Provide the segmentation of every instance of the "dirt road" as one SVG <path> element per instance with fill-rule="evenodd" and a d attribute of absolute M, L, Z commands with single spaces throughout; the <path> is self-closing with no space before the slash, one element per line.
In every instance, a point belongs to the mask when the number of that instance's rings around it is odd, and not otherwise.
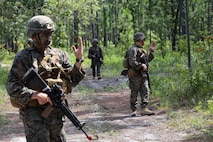
<path fill-rule="evenodd" d="M 76 114 L 80 121 L 86 122 L 86 126 L 85 129 L 89 135 L 97 135 L 99 140 L 92 140 L 99 142 L 197 142 L 201 140 L 186 140 L 189 133 L 180 131 L 175 129 L 170 129 L 168 125 L 168 118 L 166 113 L 163 109 L 162 111 L 156 110 L 157 115 L 149 116 L 144 116 L 130 117 L 129 100 L 129 89 L 121 86 L 125 86 L 127 80 L 123 77 L 119 77 L 115 79 L 108 79 L 94 80 L 87 76 L 80 84 L 78 88 L 73 90 L 74 93 L 68 97 L 70 109 Z M 26 142 L 24 135 L 24 131 L 22 123 L 18 116 L 18 110 L 14 108 L 9 107 L 11 103 L 7 102 L 8 103 L 1 107 L 2 112 L 6 115 L 7 119 L 9 119 L 7 124 L 0 128 L 0 142 Z M 88 141 L 83 133 L 74 127 L 68 119 L 65 123 L 65 130 L 67 134 L 67 142 L 84 142 Z M 78 91 L 78 89 L 84 89 L 83 93 Z M 95 92 L 91 94 L 90 90 L 93 90 L 94 88 Z M 102 91 L 105 89 L 107 91 Z M 113 88 L 109 88 L 113 86 Z"/>

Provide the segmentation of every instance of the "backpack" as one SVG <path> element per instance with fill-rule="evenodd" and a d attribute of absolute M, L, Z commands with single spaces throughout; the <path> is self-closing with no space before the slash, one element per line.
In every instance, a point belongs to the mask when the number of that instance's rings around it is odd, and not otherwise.
<path fill-rule="evenodd" d="M 126 68 L 130 68 L 128 57 L 129 53 L 129 49 L 128 49 L 125 54 L 123 61 L 123 67 Z"/>

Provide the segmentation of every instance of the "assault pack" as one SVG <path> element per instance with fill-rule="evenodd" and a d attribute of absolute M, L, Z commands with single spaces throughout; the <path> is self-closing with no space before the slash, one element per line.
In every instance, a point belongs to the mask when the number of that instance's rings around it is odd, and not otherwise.
<path fill-rule="evenodd" d="M 128 69 L 129 68 L 130 68 L 128 57 L 129 52 L 128 54 L 129 50 L 129 49 L 128 49 L 125 54 L 123 61 L 123 67 Z"/>
<path fill-rule="evenodd" d="M 125 69 L 126 70 L 122 70 L 121 75 L 127 76 L 128 72 L 128 68 L 129 70 L 130 66 L 128 58 L 129 52 L 128 54 L 129 50 L 129 48 L 125 53 L 125 55 L 123 61 L 123 66 Z"/>

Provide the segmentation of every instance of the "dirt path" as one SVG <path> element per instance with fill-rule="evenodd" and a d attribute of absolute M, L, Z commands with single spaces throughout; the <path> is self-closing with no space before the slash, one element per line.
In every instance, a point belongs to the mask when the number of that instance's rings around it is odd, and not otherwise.
<path fill-rule="evenodd" d="M 86 122 L 86 126 L 85 129 L 90 136 L 98 135 L 99 139 L 93 141 L 102 142 L 184 142 L 199 142 L 195 141 L 187 140 L 188 133 L 172 129 L 173 130 L 169 129 L 167 122 L 168 121 L 167 114 L 163 111 L 157 111 L 156 109 L 157 114 L 152 116 L 144 116 L 130 117 L 129 100 L 129 90 L 125 88 L 123 90 L 121 87 L 120 91 L 114 92 L 112 90 L 108 90 L 108 92 L 100 92 L 100 90 L 112 86 L 119 87 L 126 83 L 126 79 L 121 77 L 114 79 L 108 79 L 94 80 L 88 77 L 79 84 L 84 88 L 91 88 L 95 89 L 95 93 L 89 93 L 87 92 L 79 94 L 79 90 L 75 89 L 73 95 L 68 97 L 70 109 L 76 114 L 80 121 Z M 0 106 L 3 112 L 9 120 L 7 124 L 0 128 L 0 142 L 26 142 L 24 135 L 24 131 L 22 123 L 18 116 L 18 110 L 10 107 L 6 107 Z M 84 142 L 88 141 L 83 133 L 74 127 L 68 119 L 65 123 L 65 130 L 67 134 L 67 142 Z M 9 102 L 4 106 L 10 106 Z"/>

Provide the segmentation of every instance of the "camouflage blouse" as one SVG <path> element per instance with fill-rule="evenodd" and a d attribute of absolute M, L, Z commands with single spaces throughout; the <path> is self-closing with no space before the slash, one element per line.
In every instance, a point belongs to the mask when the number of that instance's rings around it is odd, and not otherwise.
<path fill-rule="evenodd" d="M 76 86 L 84 77 L 85 74 L 83 70 L 79 70 L 78 68 L 74 66 L 72 67 L 69 60 L 68 54 L 56 48 L 49 47 L 43 52 L 39 51 L 37 47 L 31 46 L 33 47 L 23 49 L 23 50 L 16 54 L 11 69 L 9 73 L 7 82 L 6 86 L 9 96 L 10 94 L 11 103 L 14 102 L 19 105 L 23 108 L 27 107 L 27 106 L 31 99 L 32 93 L 35 91 L 31 89 L 26 87 L 21 80 L 25 73 L 32 67 L 36 69 L 37 69 L 39 74 L 44 74 L 41 76 L 46 82 L 46 79 L 50 78 L 54 78 L 55 74 L 55 70 L 59 72 L 63 71 L 66 75 L 66 79 L 65 79 L 64 75 L 59 74 L 59 78 L 64 82 L 68 77 L 70 83 L 72 83 L 72 86 L 68 86 L 71 87 Z M 67 93 L 71 93 L 71 88 L 69 88 L 67 92 Z"/>

